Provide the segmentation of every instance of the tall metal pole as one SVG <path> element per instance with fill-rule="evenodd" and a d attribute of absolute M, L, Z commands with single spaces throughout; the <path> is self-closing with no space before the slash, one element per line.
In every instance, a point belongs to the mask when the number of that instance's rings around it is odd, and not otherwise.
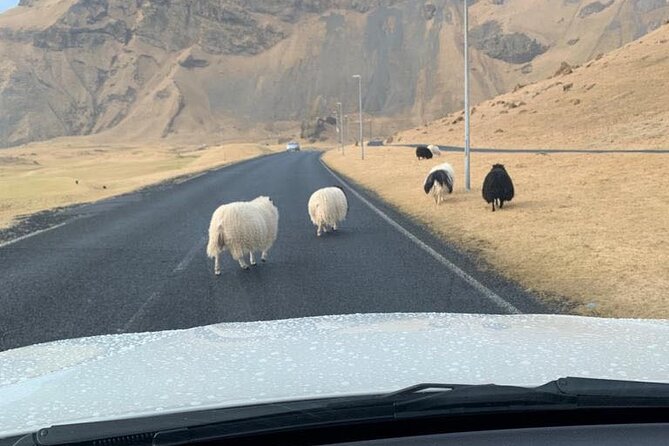
<path fill-rule="evenodd" d="M 364 150 L 363 132 L 362 103 L 362 90 L 361 75 L 353 75 L 353 78 L 358 78 L 359 88 L 359 138 L 361 149 L 361 159 L 364 160 L 365 153 Z"/>
<path fill-rule="evenodd" d="M 346 144 L 348 140 L 349 126 L 349 122 L 348 115 L 344 115 L 344 130 L 345 128 L 344 137 L 344 144 Z"/>
<path fill-rule="evenodd" d="M 465 133 L 465 191 L 471 191 L 470 174 L 470 119 L 469 96 L 469 57 L 468 34 L 468 0 L 464 0 L 464 89 Z"/>
<path fill-rule="evenodd" d="M 342 155 L 344 154 L 344 124 L 342 107 L 342 103 L 338 102 L 337 104 L 338 108 L 338 117 L 337 117 L 339 128 L 339 132 L 340 144 Z"/>

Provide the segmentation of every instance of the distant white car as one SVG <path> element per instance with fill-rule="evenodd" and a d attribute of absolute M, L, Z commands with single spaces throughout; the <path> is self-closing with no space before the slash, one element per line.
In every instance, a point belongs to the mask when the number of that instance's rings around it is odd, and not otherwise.
<path fill-rule="evenodd" d="M 298 142 L 292 141 L 286 145 L 286 150 L 289 152 L 295 152 L 300 151 L 300 146 Z"/>

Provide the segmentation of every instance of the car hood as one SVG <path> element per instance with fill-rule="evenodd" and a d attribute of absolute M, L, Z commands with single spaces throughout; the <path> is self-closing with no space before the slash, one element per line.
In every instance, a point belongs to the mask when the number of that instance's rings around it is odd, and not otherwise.
<path fill-rule="evenodd" d="M 422 382 L 535 385 L 566 376 L 669 382 L 669 321 L 604 319 L 569 316 L 533 315 L 375 314 L 318 317 L 264 322 L 226 323 L 183 330 L 102 336 L 59 341 L 0 352 L 0 439 L 53 425 L 106 420 L 277 401 L 386 392 Z"/>

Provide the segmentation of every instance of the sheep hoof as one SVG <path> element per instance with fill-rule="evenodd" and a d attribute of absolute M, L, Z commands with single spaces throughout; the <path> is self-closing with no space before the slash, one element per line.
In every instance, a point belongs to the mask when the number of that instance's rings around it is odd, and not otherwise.
<path fill-rule="evenodd" d="M 217 276 L 220 276 L 221 275 L 221 271 L 216 271 L 213 273 Z"/>
<path fill-rule="evenodd" d="M 258 263 L 255 262 L 251 263 L 251 266 L 257 266 L 257 264 Z"/>
<path fill-rule="evenodd" d="M 264 258 L 262 259 L 261 260 L 262 263 L 266 263 L 268 261 Z"/>
<path fill-rule="evenodd" d="M 245 270 L 249 270 L 250 268 L 248 265 L 246 266 L 242 266 L 242 269 Z"/>

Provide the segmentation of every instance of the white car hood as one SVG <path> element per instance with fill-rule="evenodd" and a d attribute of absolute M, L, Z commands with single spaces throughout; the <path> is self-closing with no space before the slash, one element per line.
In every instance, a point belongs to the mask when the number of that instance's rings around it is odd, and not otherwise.
<path fill-rule="evenodd" d="M 386 392 L 422 382 L 535 385 L 566 376 L 669 382 L 669 321 L 599 319 L 572 316 L 431 314 L 374 314 L 320 317 L 263 322 L 220 324 L 184 330 L 90 337 L 30 346 L 0 353 L 0 439 L 57 424 L 106 420 L 210 408 L 319 397 Z"/>

